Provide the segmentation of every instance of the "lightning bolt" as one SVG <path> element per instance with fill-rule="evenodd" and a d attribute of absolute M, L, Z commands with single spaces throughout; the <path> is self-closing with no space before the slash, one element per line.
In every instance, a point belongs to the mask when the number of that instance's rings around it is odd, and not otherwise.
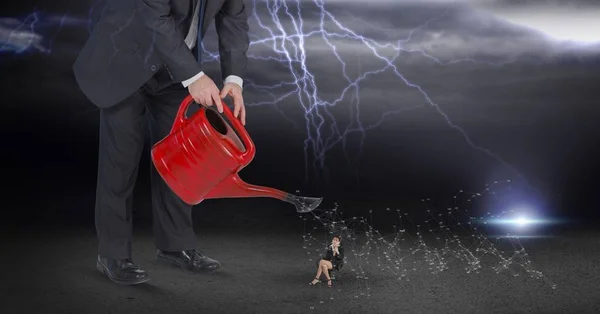
<path fill-rule="evenodd" d="M 361 154 L 367 131 L 378 127 L 387 119 L 395 115 L 427 106 L 435 110 L 445 121 L 448 127 L 460 134 L 467 144 L 473 149 L 489 156 L 508 168 L 531 187 L 526 179 L 516 168 L 488 149 L 476 144 L 464 129 L 454 122 L 420 85 L 409 80 L 395 64 L 403 53 L 417 54 L 430 60 L 441 66 L 466 62 L 487 64 L 491 66 L 501 66 L 515 61 L 511 60 L 499 62 L 484 62 L 468 58 L 444 62 L 422 50 L 408 49 L 403 46 L 410 41 L 414 33 L 427 27 L 430 23 L 443 17 L 448 11 L 437 17 L 427 20 L 421 25 L 411 30 L 406 38 L 400 39 L 393 43 L 381 43 L 358 33 L 346 26 L 327 9 L 324 0 L 312 0 L 314 6 L 318 9 L 319 25 L 317 29 L 306 31 L 303 19 L 303 5 L 301 1 L 269 0 L 263 1 L 271 21 L 265 22 L 259 15 L 258 1 L 254 0 L 251 18 L 268 36 L 259 39 L 255 34 L 249 47 L 264 45 L 270 47 L 276 56 L 265 56 L 249 54 L 249 58 L 265 61 L 277 62 L 287 67 L 292 80 L 279 82 L 271 86 L 260 85 L 250 82 L 249 86 L 259 91 L 277 95 L 273 100 L 248 104 L 248 106 L 279 105 L 285 100 L 294 98 L 304 109 L 304 116 L 306 137 L 304 143 L 306 177 L 308 181 L 310 166 L 318 177 L 318 170 L 325 170 L 326 153 L 338 144 L 342 143 L 347 160 L 349 157 L 346 148 L 347 139 L 350 134 L 357 133 L 361 136 L 358 158 Z M 366 126 L 361 120 L 359 88 L 362 82 L 385 72 L 392 72 L 403 85 L 420 92 L 425 104 L 401 107 L 391 111 L 383 112 L 378 120 Z M 335 59 L 342 67 L 343 79 L 347 84 L 335 99 L 328 101 L 320 97 L 318 85 L 315 80 L 315 75 L 309 71 L 307 64 L 308 54 L 305 40 L 318 36 L 326 43 Z M 372 53 L 373 57 L 383 62 L 382 68 L 365 72 L 353 78 L 347 72 L 347 64 L 338 52 L 338 47 L 334 44 L 333 39 L 342 39 L 360 43 Z M 347 97 L 351 97 L 352 122 L 345 129 L 339 126 L 330 108 L 341 105 Z M 204 50 L 209 56 L 206 61 L 218 61 L 218 54 Z M 384 55 L 382 49 L 392 49 L 396 53 L 389 58 Z M 329 135 L 323 134 L 329 128 Z M 291 26 L 285 27 L 286 22 Z"/>
<path fill-rule="evenodd" d="M 326 171 L 326 158 L 329 151 L 338 145 L 343 146 L 346 159 L 351 160 L 346 146 L 350 134 L 358 134 L 360 138 L 360 150 L 356 157 L 357 161 L 363 153 L 362 149 L 368 131 L 378 127 L 389 118 L 419 108 L 429 107 L 442 117 L 450 129 L 458 133 L 471 148 L 492 158 L 512 171 L 530 187 L 529 182 L 517 169 L 492 151 L 475 143 L 466 131 L 454 122 L 438 103 L 434 102 L 428 92 L 418 84 L 408 79 L 395 63 L 405 54 L 422 56 L 440 66 L 469 62 L 474 63 L 484 63 L 490 66 L 501 66 L 515 61 L 510 60 L 499 62 L 485 62 L 467 58 L 445 62 L 422 50 L 405 48 L 415 33 L 426 28 L 430 23 L 443 17 L 448 11 L 441 15 L 428 20 L 410 31 L 406 38 L 399 39 L 395 42 L 381 42 L 360 34 L 342 23 L 326 6 L 324 0 L 312 0 L 312 5 L 317 11 L 319 18 L 318 27 L 307 27 L 304 22 L 306 2 L 298 0 L 253 0 L 250 22 L 255 24 L 255 29 L 251 33 L 249 58 L 259 61 L 273 62 L 285 67 L 292 79 L 269 85 L 261 85 L 249 80 L 246 87 L 271 96 L 269 101 L 247 103 L 248 107 L 272 106 L 297 127 L 293 121 L 287 117 L 279 107 L 284 100 L 293 100 L 299 104 L 304 112 L 304 129 L 306 136 L 304 142 L 304 157 L 307 182 L 312 168 L 315 178 L 320 177 L 320 171 Z M 364 82 L 384 73 L 393 73 L 400 84 L 416 91 L 422 96 L 423 103 L 407 105 L 382 113 L 377 121 L 369 124 L 364 123 L 361 118 L 361 102 L 360 87 Z M 346 84 L 337 97 L 331 100 L 324 99 L 316 81 L 316 75 L 309 70 L 307 63 L 310 57 L 306 42 L 313 37 L 323 40 L 343 70 L 340 79 Z M 347 63 L 338 51 L 335 40 L 352 41 L 358 43 L 371 52 L 372 56 L 383 64 L 380 68 L 363 72 L 353 77 L 347 72 Z M 351 100 L 347 105 L 351 112 L 351 124 L 342 128 L 336 121 L 336 117 L 332 112 L 332 108 L 338 106 L 346 106 L 345 99 Z M 202 47 L 204 53 L 203 62 L 219 62 L 219 53 L 207 51 L 203 42 Z M 269 56 L 253 54 L 252 50 L 261 46 L 269 47 L 274 54 Z M 265 20 L 259 16 L 260 9 L 266 9 L 269 20 Z M 92 23 L 92 15 L 95 5 L 90 8 L 88 28 Z M 386 56 L 385 51 L 394 51 L 393 56 Z M 37 16 L 30 24 L 32 33 Z M 256 31 L 261 31 L 265 36 L 258 36 Z"/>
<path fill-rule="evenodd" d="M 11 51 L 19 54 L 33 49 L 38 49 L 43 52 L 47 51 L 39 43 L 41 36 L 35 32 L 36 27 L 39 21 L 38 12 L 34 12 L 28 15 L 21 22 L 17 19 L 11 19 L 6 21 L 16 25 L 8 33 L 7 38 L 2 40 L 2 44 L 0 46 L 0 52 L 4 52 Z"/>
<path fill-rule="evenodd" d="M 62 15 L 48 14 L 38 10 L 34 10 L 23 18 L 0 18 L 0 53 L 6 53 L 21 54 L 38 52 L 51 55 L 53 46 L 59 33 L 67 26 L 73 26 L 78 27 L 84 24 L 84 20 L 70 16 L 68 11 Z"/>

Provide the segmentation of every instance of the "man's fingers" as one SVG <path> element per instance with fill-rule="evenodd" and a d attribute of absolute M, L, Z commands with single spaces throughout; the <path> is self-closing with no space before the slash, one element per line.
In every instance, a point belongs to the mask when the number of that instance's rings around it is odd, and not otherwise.
<path fill-rule="evenodd" d="M 192 93 L 192 91 L 188 89 L 190 91 L 190 95 L 191 95 L 194 101 L 195 102 L 201 106 L 204 101 L 204 97 L 201 96 L 203 95 L 198 95 L 194 93 Z"/>
<path fill-rule="evenodd" d="M 221 92 L 220 93 L 220 98 L 223 99 L 227 96 L 231 89 L 231 86 L 230 86 L 226 84 L 225 85 Z"/>
<path fill-rule="evenodd" d="M 223 107 L 221 98 L 219 96 L 218 89 L 215 88 L 215 91 L 213 91 L 212 96 L 213 100 L 217 107 L 219 113 L 223 113 Z"/>
<path fill-rule="evenodd" d="M 246 110 L 245 106 L 241 106 L 241 121 L 244 126 L 246 123 Z"/>
<path fill-rule="evenodd" d="M 238 98 L 239 97 L 233 97 L 234 109 L 234 117 L 237 118 L 238 118 L 239 115 L 242 108 L 241 104 L 240 106 L 240 102 Z"/>
<path fill-rule="evenodd" d="M 233 95 L 233 100 L 235 108 L 235 112 L 234 115 L 235 117 L 240 119 L 243 125 L 245 125 L 246 111 L 242 95 L 240 93 L 234 92 Z"/>
<path fill-rule="evenodd" d="M 212 106 L 213 104 L 212 100 L 211 99 L 209 94 L 208 96 L 204 96 L 204 100 L 203 105 L 206 106 Z"/>
<path fill-rule="evenodd" d="M 238 93 L 234 93 L 233 97 L 233 101 L 235 108 L 234 116 L 237 118 L 240 112 L 240 111 L 243 107 L 243 101 L 242 97 Z"/>

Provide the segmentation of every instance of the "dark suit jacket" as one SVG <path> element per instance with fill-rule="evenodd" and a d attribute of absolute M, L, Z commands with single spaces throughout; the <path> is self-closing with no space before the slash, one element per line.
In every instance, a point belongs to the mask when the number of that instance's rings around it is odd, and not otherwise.
<path fill-rule="evenodd" d="M 100 11 L 91 35 L 81 51 L 73 67 L 75 77 L 84 94 L 97 106 L 103 108 L 112 106 L 123 100 L 135 92 L 161 68 L 166 67 L 175 82 L 181 82 L 194 76 L 202 70 L 196 59 L 196 47 L 193 52 L 185 45 L 184 40 L 191 25 L 194 1 L 206 1 L 202 31 L 202 38 L 214 18 L 219 40 L 219 49 L 223 79 L 232 74 L 243 78 L 247 65 L 247 52 L 249 45 L 247 14 L 243 0 L 105 0 L 106 6 Z"/>
<path fill-rule="evenodd" d="M 331 262 L 334 269 L 339 270 L 343 267 L 344 263 L 344 250 L 343 246 L 340 245 L 338 248 L 339 254 L 335 256 L 334 255 L 333 250 L 330 245 L 322 258 Z"/>

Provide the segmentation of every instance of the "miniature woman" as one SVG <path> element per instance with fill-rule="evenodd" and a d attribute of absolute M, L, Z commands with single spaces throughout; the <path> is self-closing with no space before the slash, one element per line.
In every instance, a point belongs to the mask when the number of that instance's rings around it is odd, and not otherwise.
<path fill-rule="evenodd" d="M 328 287 L 332 287 L 332 283 L 329 272 L 331 270 L 339 270 L 342 268 L 344 261 L 344 250 L 341 244 L 341 236 L 334 236 L 330 245 L 322 258 L 318 263 L 318 267 L 316 275 L 314 280 L 309 284 L 313 286 L 320 282 L 321 275 L 324 275 L 327 281 Z"/>

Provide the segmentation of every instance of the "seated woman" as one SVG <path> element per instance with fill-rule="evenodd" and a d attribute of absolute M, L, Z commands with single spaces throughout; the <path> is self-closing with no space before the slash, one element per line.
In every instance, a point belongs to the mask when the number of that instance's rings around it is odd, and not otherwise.
<path fill-rule="evenodd" d="M 328 248 L 325 254 L 322 258 L 318 263 L 318 267 L 315 279 L 309 285 L 315 285 L 320 282 L 320 278 L 322 274 L 327 278 L 328 287 L 332 287 L 331 279 L 329 274 L 329 270 L 340 270 L 343 265 L 344 261 L 344 250 L 341 244 L 341 240 L 340 236 L 334 236 L 332 240 L 332 244 Z"/>

